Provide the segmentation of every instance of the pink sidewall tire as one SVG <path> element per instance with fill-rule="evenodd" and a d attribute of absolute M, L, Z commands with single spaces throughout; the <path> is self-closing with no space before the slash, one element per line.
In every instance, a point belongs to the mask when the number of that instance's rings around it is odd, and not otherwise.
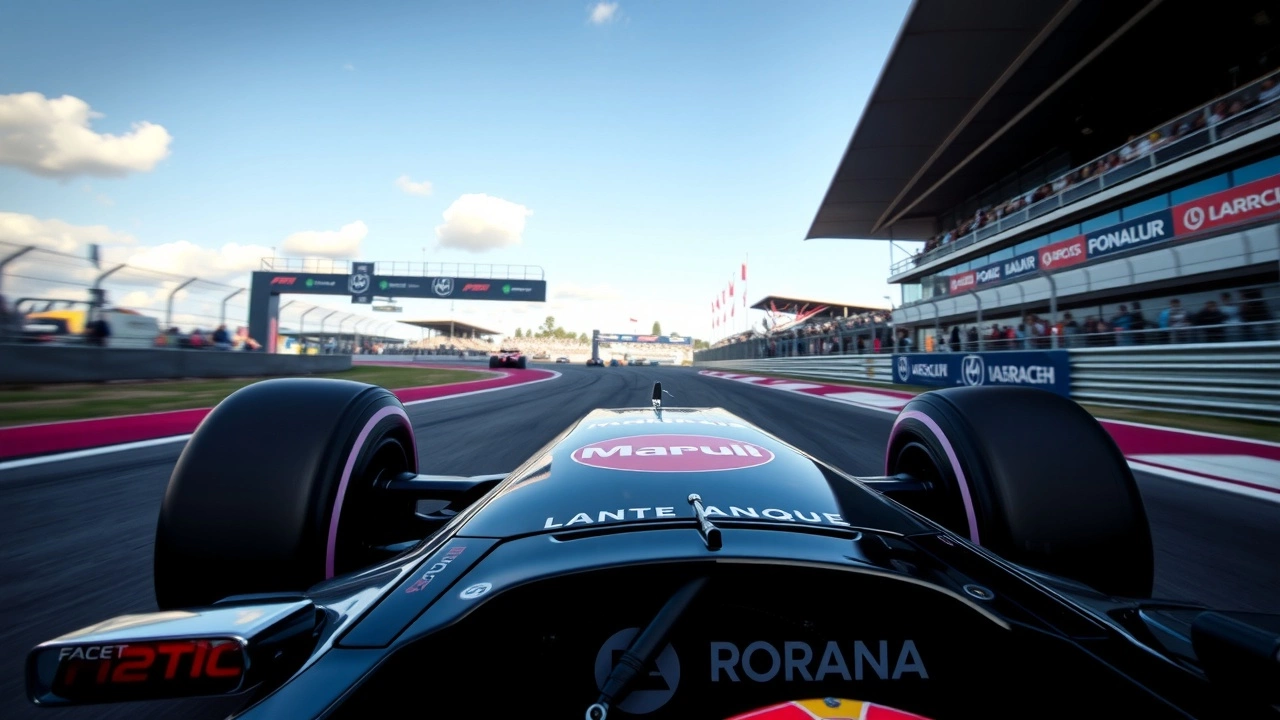
<path fill-rule="evenodd" d="M 369 564 L 369 557 L 363 545 L 369 514 L 377 509 L 373 483 L 404 472 L 417 472 L 417 453 L 411 423 L 400 401 L 385 388 L 342 380 L 291 378 L 262 381 L 238 390 L 213 409 L 188 442 L 173 471 L 161 505 L 155 540 L 154 583 L 160 609 L 209 605 L 231 595 L 302 592 L 316 583 Z"/>
<path fill-rule="evenodd" d="M 1013 562 L 1087 585 L 1105 594 L 1135 598 L 1150 597 L 1154 576 L 1154 557 L 1148 519 L 1132 471 L 1110 435 L 1089 413 L 1073 401 L 1043 390 L 1016 387 L 959 387 L 924 393 L 911 400 L 898 415 L 887 443 L 885 475 L 904 473 L 932 482 L 937 490 L 908 505 L 931 520 Z"/>

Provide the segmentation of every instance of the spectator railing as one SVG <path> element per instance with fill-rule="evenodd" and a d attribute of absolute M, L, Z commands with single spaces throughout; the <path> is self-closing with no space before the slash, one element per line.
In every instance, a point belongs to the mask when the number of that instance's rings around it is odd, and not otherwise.
<path fill-rule="evenodd" d="M 1280 341 L 1264 342 L 1069 348 L 1072 397 L 1080 403 L 1111 407 L 1271 422 L 1280 421 Z M 694 361 L 698 368 L 781 375 L 862 384 L 886 385 L 893 383 L 891 354 L 855 356 L 825 356 L 707 361 Z"/>
<path fill-rule="evenodd" d="M 1246 131 L 1280 117 L 1280 94 L 1275 85 L 1280 75 L 1278 71 L 1205 104 L 1130 141 L 1043 184 L 1052 186 L 1071 178 L 1080 178 L 1055 190 L 1050 195 L 1029 203 L 1010 213 L 981 222 L 963 235 L 892 264 L 889 271 L 891 277 L 944 257 L 1060 208 L 1086 198 L 1159 167 L 1219 144 Z M 996 208 L 1032 195 L 1034 190 L 999 203 Z M 1154 133 L 1160 138 L 1148 147 L 1141 142 Z M 1233 111 L 1233 103 L 1239 103 L 1242 107 Z M 1124 159 L 1126 148 L 1133 156 Z M 989 214 L 981 211 L 974 218 Z"/>

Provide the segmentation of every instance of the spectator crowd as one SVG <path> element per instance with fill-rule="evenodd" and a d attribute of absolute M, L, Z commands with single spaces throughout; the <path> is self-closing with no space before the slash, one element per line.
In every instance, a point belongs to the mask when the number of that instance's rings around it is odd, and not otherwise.
<path fill-rule="evenodd" d="M 1058 348 L 1074 348 L 1164 344 L 1270 341 L 1280 339 L 1280 322 L 1275 318 L 1261 288 L 1254 287 L 1208 295 L 1200 294 L 1193 309 L 1177 297 L 1163 299 L 1156 310 L 1146 310 L 1141 301 L 1122 302 L 1114 311 L 1090 313 L 1080 321 L 1072 311 L 1061 312 L 1056 321 L 1033 312 L 1014 319 L 998 319 L 992 322 L 895 328 L 888 312 L 865 313 L 857 316 L 812 318 L 798 323 L 738 333 L 720 340 L 711 349 L 740 345 L 753 347 L 751 357 L 780 357 L 837 354 L 887 354 L 897 352 L 954 352 L 1051 349 L 1056 335 Z"/>
<path fill-rule="evenodd" d="M 1223 135 L 1233 134 L 1272 117 L 1273 113 L 1269 112 L 1264 116 L 1256 114 L 1239 123 L 1228 123 L 1231 119 L 1264 105 L 1268 105 L 1280 97 L 1280 87 L 1275 76 L 1269 76 L 1259 82 L 1244 87 L 1223 99 L 1188 114 L 1144 135 L 1131 135 L 1125 145 L 1091 162 L 1076 168 L 1027 192 L 998 203 L 983 206 L 951 228 L 928 239 L 914 259 L 917 265 L 925 261 L 934 250 L 951 244 L 995 222 L 1149 155 L 1159 149 L 1182 140 L 1211 127 L 1220 127 Z"/>

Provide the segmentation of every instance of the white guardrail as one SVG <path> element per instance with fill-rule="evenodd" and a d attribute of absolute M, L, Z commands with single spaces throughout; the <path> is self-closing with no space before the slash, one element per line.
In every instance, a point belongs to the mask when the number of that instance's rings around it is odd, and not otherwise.
<path fill-rule="evenodd" d="M 1072 396 L 1077 401 L 1096 405 L 1275 422 L 1280 422 L 1280 342 L 1126 346 L 1069 349 Z M 836 355 L 696 362 L 694 367 L 791 376 L 813 379 L 889 385 L 893 382 L 891 355 Z M 998 358 L 999 350 L 982 354 Z"/>

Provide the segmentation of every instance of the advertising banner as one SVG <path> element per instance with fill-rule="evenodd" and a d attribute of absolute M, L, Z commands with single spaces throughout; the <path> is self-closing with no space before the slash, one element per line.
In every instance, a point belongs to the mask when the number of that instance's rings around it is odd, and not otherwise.
<path fill-rule="evenodd" d="M 1004 351 L 973 353 L 924 353 L 894 354 L 892 364 L 895 383 L 933 387 L 1011 385 L 1034 387 L 1054 392 L 1065 397 L 1070 397 L 1070 368 L 1068 352 L 1064 350 L 1042 351 Z"/>
<path fill-rule="evenodd" d="M 1207 230 L 1263 216 L 1280 210 L 1280 176 L 1272 176 L 1179 204 L 1172 209 L 1173 218 L 1176 223 L 1176 232 L 1180 235 Z"/>
<path fill-rule="evenodd" d="M 315 294 L 338 295 L 345 294 L 347 289 L 349 277 L 345 275 L 294 273 L 261 273 L 270 276 L 267 285 L 271 291 L 278 294 Z"/>
<path fill-rule="evenodd" d="M 1082 235 L 1041 247 L 1037 250 L 1009 260 L 946 276 L 945 290 L 950 294 L 958 294 L 1042 270 L 1055 271 L 1136 248 L 1168 241 L 1174 238 L 1227 226 L 1280 212 L 1280 175 L 1275 175 L 1179 204 L 1170 209 L 1160 210 Z"/>
<path fill-rule="evenodd" d="M 352 263 L 351 272 L 348 278 L 348 290 L 351 296 L 351 302 L 358 304 L 370 304 L 372 300 L 373 263 Z"/>
<path fill-rule="evenodd" d="M 459 300 L 486 300 L 546 302 L 546 282 L 539 280 L 509 280 L 485 278 L 402 276 L 375 276 L 376 294 L 389 297 L 444 298 Z"/>
<path fill-rule="evenodd" d="M 600 333 L 597 337 L 598 341 L 606 343 L 612 342 L 627 343 L 661 344 L 676 345 L 692 345 L 692 338 L 683 337 L 678 335 L 641 335 L 606 333 Z"/>
<path fill-rule="evenodd" d="M 322 294 L 333 295 L 350 294 L 353 303 L 370 304 L 374 297 L 411 298 L 435 298 L 512 301 L 546 302 L 546 280 L 510 280 L 452 277 L 412 276 L 387 276 L 371 274 L 372 263 L 353 263 L 351 275 L 272 272 L 255 272 L 255 281 L 258 275 L 266 278 L 266 287 L 274 294 Z"/>
<path fill-rule="evenodd" d="M 992 263 L 975 269 L 949 276 L 949 293 L 955 294 L 1001 282 L 1001 281 L 1035 273 L 1038 269 L 1039 251 L 1030 251 L 1009 259 Z"/>
<path fill-rule="evenodd" d="M 1087 261 L 1087 250 L 1086 239 L 1084 235 L 1081 235 L 1047 245 L 1039 249 L 1039 265 L 1041 269 L 1048 271 L 1055 271 L 1083 263 Z"/>
<path fill-rule="evenodd" d="M 1174 237 L 1173 213 L 1167 209 L 1151 213 L 1086 234 L 1087 258 L 1091 260 L 1138 247 L 1166 241 Z"/>

